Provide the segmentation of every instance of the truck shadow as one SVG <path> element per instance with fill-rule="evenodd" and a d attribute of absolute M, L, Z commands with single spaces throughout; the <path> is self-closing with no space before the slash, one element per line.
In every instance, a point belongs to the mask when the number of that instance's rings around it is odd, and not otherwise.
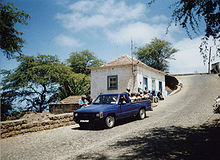
<path fill-rule="evenodd" d="M 137 121 L 140 120 L 136 117 L 129 117 L 131 118 L 127 118 L 120 120 L 118 120 L 115 125 L 115 126 L 119 126 L 124 125 L 128 123 L 135 122 L 133 121 Z M 146 118 L 149 118 L 149 116 L 146 116 Z"/>
<path fill-rule="evenodd" d="M 119 141 L 112 145 L 108 146 L 108 151 L 114 148 L 115 152 L 117 150 L 120 155 L 115 158 L 118 159 L 179 159 L 198 159 L 203 160 L 207 159 L 214 160 L 219 159 L 220 155 L 220 125 L 219 120 L 214 120 L 211 124 L 207 124 L 196 127 L 190 127 L 186 128 L 182 127 L 172 126 L 165 128 L 155 128 L 149 131 L 144 131 L 140 132 L 137 136 L 120 141 Z M 97 153 L 80 155 L 76 158 L 89 159 L 106 159 L 107 155 L 98 153 L 98 157 L 93 157 Z M 127 151 L 124 153 L 120 153 L 120 150 Z"/>
<path fill-rule="evenodd" d="M 93 125 L 91 126 L 89 125 L 84 128 L 76 127 L 78 128 L 70 128 L 73 130 L 88 130 L 95 131 L 107 129 L 107 128 L 104 127 L 104 122 L 103 124 Z M 135 117 L 129 117 L 131 118 L 127 118 L 120 120 L 116 121 L 114 128 L 115 127 L 125 125 L 125 124 L 133 122 L 138 120 L 140 120 Z M 149 116 L 146 116 L 146 118 L 149 118 Z"/>

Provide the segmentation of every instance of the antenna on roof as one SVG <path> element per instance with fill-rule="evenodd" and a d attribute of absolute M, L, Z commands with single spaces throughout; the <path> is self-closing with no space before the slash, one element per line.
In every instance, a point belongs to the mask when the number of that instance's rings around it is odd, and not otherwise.
<path fill-rule="evenodd" d="M 132 88 L 132 92 L 134 92 L 135 82 L 135 78 L 134 69 L 133 56 L 133 41 L 131 38 L 131 50 L 132 64 L 132 82 L 133 80 Z"/>
<path fill-rule="evenodd" d="M 132 74 L 134 74 L 133 61 L 133 40 L 131 38 L 131 51 L 132 63 Z"/>

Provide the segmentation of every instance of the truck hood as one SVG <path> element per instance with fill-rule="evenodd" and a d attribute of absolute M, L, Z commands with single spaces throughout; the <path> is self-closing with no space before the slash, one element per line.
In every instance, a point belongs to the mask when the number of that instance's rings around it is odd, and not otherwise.
<path fill-rule="evenodd" d="M 102 104 L 98 105 L 92 104 L 88 106 L 87 107 L 76 110 L 75 113 L 78 112 L 94 113 L 109 111 L 114 110 L 116 109 L 116 105 L 114 104 L 115 105 Z"/>

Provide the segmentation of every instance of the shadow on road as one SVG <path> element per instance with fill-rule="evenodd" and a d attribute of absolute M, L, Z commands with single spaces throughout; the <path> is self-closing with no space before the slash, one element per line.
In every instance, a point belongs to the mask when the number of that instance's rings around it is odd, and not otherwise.
<path fill-rule="evenodd" d="M 89 130 L 94 131 L 107 129 L 104 127 L 104 123 L 99 123 L 101 124 L 89 125 L 88 125 L 84 128 L 76 127 L 78 128 L 70 128 L 73 130 Z M 130 118 L 126 118 L 121 120 L 116 121 L 115 127 L 124 125 L 128 123 L 130 123 L 137 120 L 140 120 L 135 117 L 128 117 Z M 149 118 L 149 116 L 146 116 L 146 118 Z"/>
<path fill-rule="evenodd" d="M 218 119 L 209 124 L 203 125 L 196 127 L 188 127 L 190 128 L 176 127 L 174 126 L 166 128 L 155 128 L 150 131 L 142 132 L 136 137 L 122 141 L 119 141 L 115 144 L 109 146 L 109 150 L 117 150 L 119 154 L 121 149 L 127 149 L 126 153 L 121 153 L 120 156 L 117 156 L 116 159 L 179 159 L 198 159 L 203 160 L 207 159 L 211 160 L 211 159 L 215 160 L 219 159 L 220 155 L 220 124 Z M 76 158 L 83 159 L 110 159 L 104 154 L 92 154 L 90 153 L 88 154 L 81 155 Z"/>

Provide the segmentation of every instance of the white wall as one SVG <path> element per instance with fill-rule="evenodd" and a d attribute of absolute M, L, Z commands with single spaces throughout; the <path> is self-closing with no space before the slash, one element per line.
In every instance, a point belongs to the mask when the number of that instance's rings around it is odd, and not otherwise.
<path fill-rule="evenodd" d="M 116 93 L 125 92 L 127 87 L 132 86 L 132 74 L 131 67 L 127 66 L 118 68 L 117 67 L 113 68 L 107 68 L 101 69 L 91 70 L 91 96 L 92 98 L 96 98 L 100 93 Z M 118 89 L 116 90 L 108 90 L 107 87 L 107 76 L 111 76 L 113 75 L 117 75 L 118 77 Z"/>
<path fill-rule="evenodd" d="M 159 81 L 163 82 L 162 83 L 162 89 L 163 95 L 166 95 L 165 88 L 165 75 L 164 75 L 157 73 L 153 72 L 142 67 L 139 67 L 138 65 L 137 70 L 137 81 L 138 87 L 144 89 L 143 86 L 143 82 L 144 84 L 143 79 L 144 77 L 148 78 L 148 90 L 152 91 L 152 79 L 155 79 L 156 86 L 156 90 L 158 93 L 159 89 Z"/>
<path fill-rule="evenodd" d="M 136 76 L 134 78 L 135 82 L 134 83 L 135 88 L 132 88 L 133 84 L 133 82 L 132 71 L 131 66 L 125 66 L 121 67 L 115 67 L 100 69 L 95 69 L 91 70 L 91 96 L 93 99 L 97 97 L 100 93 L 118 93 L 125 92 L 126 88 L 130 88 L 132 93 L 133 92 L 137 92 L 139 87 L 143 89 L 143 77 L 147 77 L 148 79 L 148 84 L 149 88 L 148 89 L 152 91 L 152 79 L 156 79 L 156 91 L 159 91 L 159 81 L 163 82 L 162 83 L 163 95 L 166 95 L 165 88 L 165 76 L 148 70 L 144 68 L 137 66 L 134 67 L 135 72 L 134 72 Z M 108 90 L 107 87 L 107 76 L 111 76 L 113 75 L 117 75 L 118 77 L 118 89 L 116 90 Z"/>

